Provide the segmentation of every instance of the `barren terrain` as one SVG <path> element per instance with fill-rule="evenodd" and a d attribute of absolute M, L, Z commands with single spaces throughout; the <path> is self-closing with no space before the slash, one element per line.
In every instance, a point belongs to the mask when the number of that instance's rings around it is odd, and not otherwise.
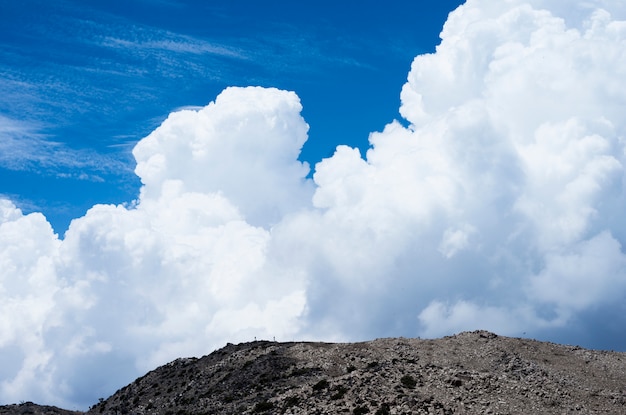
<path fill-rule="evenodd" d="M 147 374 L 91 408 L 87 415 L 161 414 L 166 415 L 211 414 L 388 414 L 626 414 L 626 353 L 587 350 L 579 347 L 500 336 L 484 331 L 474 331 L 434 340 L 400 338 L 382 339 L 360 343 L 322 343 L 258 341 L 236 345 L 231 344 L 204 357 L 178 359 Z M 69 415 L 73 413 L 50 407 L 42 407 L 30 403 L 0 407 L 0 415 Z"/>

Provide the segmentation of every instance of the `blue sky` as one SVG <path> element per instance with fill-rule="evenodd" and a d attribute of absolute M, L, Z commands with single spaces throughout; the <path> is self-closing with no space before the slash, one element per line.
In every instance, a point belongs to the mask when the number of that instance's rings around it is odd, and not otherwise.
<path fill-rule="evenodd" d="M 461 7 L 453 2 L 246 2 L 213 3 L 151 2 L 0 2 L 0 366 L 0 403 L 27 401 L 84 409 L 155 367 L 182 356 L 200 356 L 228 343 L 255 339 L 349 341 L 399 336 L 432 338 L 475 329 L 594 348 L 626 351 L 626 138 L 626 4 L 621 0 L 467 0 Z"/>
<path fill-rule="evenodd" d="M 62 237 L 71 219 L 82 216 L 95 203 L 123 203 L 136 199 L 140 184 L 133 172 L 134 162 L 130 152 L 135 143 L 159 125 L 172 110 L 189 106 L 204 106 L 228 86 L 258 85 L 296 91 L 304 104 L 303 114 L 311 128 L 300 158 L 313 165 L 331 154 L 339 143 L 367 149 L 369 133 L 380 129 L 387 123 L 398 118 L 399 94 L 414 55 L 433 51 L 448 13 L 461 3 L 457 0 L 430 2 L 387 2 L 383 8 L 376 1 L 314 2 L 267 2 L 241 1 L 217 2 L 121 1 L 1 2 L 0 51 L 1 92 L 0 113 L 4 145 L 0 149 L 0 193 L 11 197 L 25 212 L 42 211 Z"/>

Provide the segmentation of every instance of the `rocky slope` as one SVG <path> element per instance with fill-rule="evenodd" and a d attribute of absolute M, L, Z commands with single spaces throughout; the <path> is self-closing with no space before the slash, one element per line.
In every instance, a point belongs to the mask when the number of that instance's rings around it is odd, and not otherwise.
<path fill-rule="evenodd" d="M 83 413 L 74 411 L 66 410 L 51 406 L 38 405 L 32 402 L 22 402 L 24 403 L 2 406 L 0 406 L 0 415 L 83 415 Z"/>
<path fill-rule="evenodd" d="M 435 340 L 405 339 L 381 339 L 368 342 L 342 344 L 320 343 L 282 343 L 263 341 L 227 346 L 202 358 L 178 359 L 147 374 L 91 408 L 87 415 L 163 414 L 168 415 L 209 414 L 367 414 L 626 414 L 626 353 L 595 351 L 543 342 L 497 336 L 489 332 L 475 331 Z M 0 415 L 24 413 L 4 410 Z"/>

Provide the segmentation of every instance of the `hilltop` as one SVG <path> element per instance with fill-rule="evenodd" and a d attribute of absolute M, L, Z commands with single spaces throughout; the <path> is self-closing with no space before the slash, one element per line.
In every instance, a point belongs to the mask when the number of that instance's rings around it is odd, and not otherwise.
<path fill-rule="evenodd" d="M 484 331 L 474 331 L 432 340 L 400 338 L 382 339 L 358 343 L 280 342 L 262 341 L 229 345 L 201 358 L 181 358 L 150 372 L 93 406 L 85 415 L 115 415 L 266 414 L 492 414 L 626 414 L 626 353 L 593 350 L 526 339 L 503 337 Z M 0 415 L 73 415 L 77 413 L 43 411 L 26 413 L 20 404 L 0 408 Z"/>

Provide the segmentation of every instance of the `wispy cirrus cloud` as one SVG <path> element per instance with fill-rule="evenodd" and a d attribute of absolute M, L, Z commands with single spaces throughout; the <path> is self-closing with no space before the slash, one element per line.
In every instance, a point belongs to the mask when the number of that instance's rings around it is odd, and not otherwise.
<path fill-rule="evenodd" d="M 193 37 L 155 29 L 149 30 L 144 29 L 143 32 L 148 32 L 150 39 L 137 39 L 136 36 L 130 36 L 124 38 L 106 36 L 99 45 L 106 47 L 130 50 L 137 49 L 153 50 L 157 51 L 172 52 L 179 54 L 208 55 L 240 59 L 248 59 L 238 48 L 218 44 Z M 129 32 L 127 35 L 136 35 L 136 33 Z"/>
<path fill-rule="evenodd" d="M 51 140 L 42 132 L 43 126 L 37 123 L 11 119 L 0 114 L 0 167 L 10 170 L 37 171 L 62 177 L 69 177 L 81 180 L 103 181 L 99 174 L 106 174 L 119 173 L 126 170 L 130 173 L 129 164 L 118 157 L 99 153 L 88 149 L 73 149 L 62 143 Z"/>
<path fill-rule="evenodd" d="M 178 94 L 192 83 L 203 85 L 209 82 L 221 84 L 220 89 L 227 85 L 247 83 L 271 84 L 279 73 L 287 77 L 304 77 L 313 72 L 327 70 L 329 66 L 358 66 L 364 64 L 337 49 L 357 47 L 346 41 L 331 45 L 327 39 L 323 41 L 313 32 L 288 24 L 268 24 L 272 30 L 260 30 L 255 36 L 212 33 L 204 36 L 159 28 L 121 16 L 94 10 L 84 6 L 71 3 L 72 7 L 51 6 L 49 20 L 8 23 L 7 32 L 12 30 L 11 41 L 0 41 L 0 86 L 4 99 L 0 106 L 0 114 L 21 120 L 23 114 L 34 114 L 39 119 L 55 119 L 55 125 L 74 124 L 78 115 L 98 113 L 116 117 L 146 108 L 156 109 L 163 117 L 173 108 L 156 108 L 166 95 Z M 156 126 L 150 125 L 135 141 Z M 229 17 L 215 17 L 223 20 Z M 150 118 L 143 115 L 139 119 Z"/>
<path fill-rule="evenodd" d="M 131 166 L 120 166 L 120 158 L 133 162 L 128 155 L 129 147 L 156 126 L 172 108 L 160 107 L 159 103 L 171 100 L 169 96 L 185 89 L 188 84 L 213 82 L 218 84 L 265 83 L 279 72 L 299 77 L 328 65 L 359 66 L 359 62 L 340 54 L 330 54 L 324 50 L 324 44 L 312 34 L 288 24 L 253 37 L 218 36 L 204 37 L 161 29 L 112 14 L 97 12 L 81 5 L 52 7 L 48 20 L 31 22 L 21 31 L 14 30 L 11 41 L 0 41 L 0 90 L 4 99 L 0 103 L 4 136 L 1 159 L 6 169 L 30 169 L 85 168 L 101 171 L 105 162 L 113 164 L 107 168 L 112 171 L 131 171 Z M 96 154 L 113 146 L 126 153 L 125 157 L 113 157 Z M 121 117 L 141 120 L 143 127 L 138 122 L 121 130 Z M 77 130 L 79 124 L 91 126 L 88 131 Z M 93 150 L 71 150 L 70 147 L 89 147 Z M 115 137 L 125 136 L 124 143 L 115 142 Z M 128 129 L 135 129 L 135 134 L 129 134 Z"/>

